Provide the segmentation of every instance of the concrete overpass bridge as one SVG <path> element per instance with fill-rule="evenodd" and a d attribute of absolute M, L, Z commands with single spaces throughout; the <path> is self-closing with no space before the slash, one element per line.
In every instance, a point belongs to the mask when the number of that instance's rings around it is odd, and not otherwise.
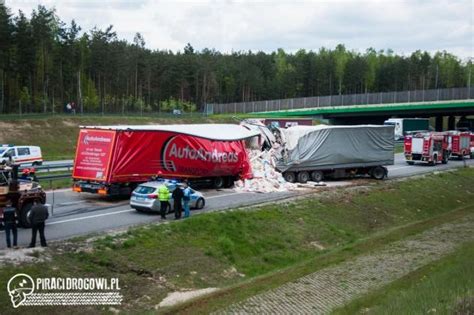
<path fill-rule="evenodd" d="M 402 118 L 407 117 L 420 117 L 433 118 L 436 130 L 455 129 L 456 121 L 463 117 L 474 115 L 474 87 L 465 87 L 457 88 L 430 90 L 421 90 L 394 92 L 341 95 L 274 100 L 220 104 L 207 104 L 207 111 L 216 114 L 248 114 L 261 117 L 310 117 L 318 119 L 326 119 L 335 124 L 357 124 L 368 123 L 381 124 L 385 120 L 392 117 Z"/>
<path fill-rule="evenodd" d="M 451 130 L 455 128 L 456 117 L 460 117 L 474 115 L 474 99 L 467 100 L 440 101 L 434 102 L 425 102 L 403 103 L 385 104 L 328 106 L 309 108 L 277 111 L 259 112 L 253 113 L 257 116 L 266 117 L 310 117 L 329 120 L 335 124 L 353 124 L 370 123 L 381 124 L 387 119 L 391 117 L 403 118 L 406 117 L 435 117 L 435 130 L 442 130 L 444 125 L 443 120 L 447 116 L 447 129 Z"/>

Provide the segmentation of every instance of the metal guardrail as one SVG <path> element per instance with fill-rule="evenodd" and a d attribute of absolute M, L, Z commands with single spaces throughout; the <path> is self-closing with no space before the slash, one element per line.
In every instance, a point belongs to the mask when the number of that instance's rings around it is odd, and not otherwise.
<path fill-rule="evenodd" d="M 73 163 L 63 163 L 59 164 L 48 165 L 32 166 L 34 167 L 36 171 L 41 171 L 46 170 L 47 172 L 51 172 L 51 170 L 60 169 L 66 169 L 69 171 L 71 171 L 73 166 Z M 20 171 L 23 171 L 24 169 L 31 168 L 31 166 L 24 166 L 19 168 Z"/>
<path fill-rule="evenodd" d="M 474 87 L 470 86 L 466 87 L 438 89 L 389 92 L 382 92 L 362 94 L 351 94 L 305 97 L 282 99 L 249 101 L 245 102 L 206 104 L 205 112 L 216 114 L 240 114 L 260 112 L 290 110 L 296 109 L 343 106 L 360 105 L 374 105 L 403 103 L 424 102 L 447 101 L 474 99 Z"/>
<path fill-rule="evenodd" d="M 39 181 L 51 180 L 58 179 L 69 178 L 73 175 L 70 173 L 66 174 L 62 174 L 50 175 L 37 177 L 38 182 Z"/>
<path fill-rule="evenodd" d="M 72 174 L 71 173 L 73 165 L 73 163 L 57 163 L 59 164 L 46 165 L 34 166 L 35 169 L 38 174 L 38 171 L 42 173 L 49 173 L 56 170 L 62 171 L 63 170 L 68 173 L 62 174 L 55 174 L 51 175 L 37 176 L 37 180 L 40 181 L 47 181 L 47 180 L 51 181 L 57 179 L 59 179 L 70 178 Z M 19 168 L 20 172 L 24 170 L 24 169 L 31 168 L 30 166 L 24 166 Z"/>

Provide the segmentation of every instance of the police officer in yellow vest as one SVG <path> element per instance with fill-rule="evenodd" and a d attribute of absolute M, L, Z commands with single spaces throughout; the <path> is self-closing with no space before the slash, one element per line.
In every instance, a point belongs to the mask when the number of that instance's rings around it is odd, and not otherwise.
<path fill-rule="evenodd" d="M 160 203 L 160 211 L 161 217 L 163 220 L 167 218 L 166 217 L 167 210 L 169 206 L 170 194 L 169 190 L 165 184 L 164 184 L 159 187 L 158 195 Z"/>

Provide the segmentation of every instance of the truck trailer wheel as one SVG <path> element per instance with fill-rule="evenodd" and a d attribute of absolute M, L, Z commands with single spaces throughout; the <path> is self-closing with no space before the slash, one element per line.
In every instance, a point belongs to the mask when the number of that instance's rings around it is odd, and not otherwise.
<path fill-rule="evenodd" d="M 311 171 L 311 176 L 312 180 L 316 182 L 320 182 L 324 179 L 324 175 L 322 171 L 313 171 L 312 173 Z"/>
<path fill-rule="evenodd" d="M 381 180 L 386 176 L 386 170 L 384 167 L 380 166 L 377 166 L 371 169 L 371 175 L 374 179 Z"/>
<path fill-rule="evenodd" d="M 292 183 L 296 182 L 296 176 L 294 172 L 286 172 L 282 174 L 284 175 L 283 176 L 286 181 Z"/>
<path fill-rule="evenodd" d="M 446 154 L 443 155 L 442 164 L 447 164 L 448 162 L 449 156 Z"/>
<path fill-rule="evenodd" d="M 230 176 L 229 176 L 225 178 L 225 183 L 224 187 L 227 188 L 231 188 L 234 184 L 234 177 Z"/>
<path fill-rule="evenodd" d="M 31 224 L 28 219 L 28 215 L 33 205 L 33 203 L 27 203 L 23 205 L 20 212 L 20 216 L 19 221 L 20 221 L 20 225 L 25 228 L 30 228 L 31 226 Z"/>
<path fill-rule="evenodd" d="M 298 180 L 298 182 L 299 182 L 303 184 L 307 183 L 307 182 L 310 178 L 310 176 L 308 172 L 304 171 L 300 172 L 299 172 L 297 176 Z"/>
<path fill-rule="evenodd" d="M 214 188 L 219 189 L 223 188 L 225 185 L 225 181 L 223 177 L 215 177 L 213 181 L 213 184 Z"/>

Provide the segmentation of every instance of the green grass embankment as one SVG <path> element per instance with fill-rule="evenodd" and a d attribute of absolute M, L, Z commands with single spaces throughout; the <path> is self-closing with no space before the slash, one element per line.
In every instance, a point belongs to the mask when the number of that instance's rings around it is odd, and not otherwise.
<path fill-rule="evenodd" d="M 417 270 L 379 290 L 354 301 L 342 308 L 335 311 L 334 314 L 401 314 L 474 314 L 474 243 L 470 242 L 461 247 L 453 254 Z"/>
<path fill-rule="evenodd" d="M 33 264 L 25 264 L 20 267 L 4 266 L 0 269 L 0 286 L 14 274 L 21 271 L 33 276 L 50 277 L 120 277 L 124 303 L 120 308 L 127 312 L 155 311 L 154 307 L 170 292 L 190 288 L 225 287 L 226 289 L 212 295 L 177 307 L 160 311 L 175 313 L 205 313 L 292 280 L 330 265 L 373 250 L 392 242 L 439 224 L 461 217 L 474 211 L 474 188 L 472 184 L 474 169 L 462 169 L 456 171 L 396 182 L 375 182 L 371 187 L 331 190 L 300 200 L 255 208 L 203 214 L 183 221 L 133 228 L 124 234 L 103 237 L 85 247 L 83 238 L 65 246 L 60 243 L 50 249 L 52 257 L 50 261 Z M 105 308 L 81 307 L 64 308 L 44 307 L 44 312 L 101 313 Z M 13 311 L 6 291 L 0 291 L 0 309 Z M 16 311 L 23 313 L 34 313 L 32 309 L 23 308 Z"/>

